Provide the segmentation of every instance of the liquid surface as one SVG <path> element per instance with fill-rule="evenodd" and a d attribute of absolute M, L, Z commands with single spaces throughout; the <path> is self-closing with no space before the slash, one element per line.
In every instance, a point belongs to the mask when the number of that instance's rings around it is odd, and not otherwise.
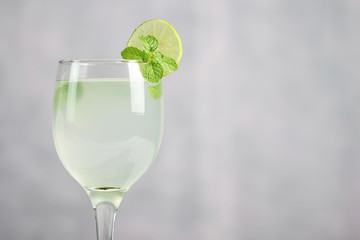
<path fill-rule="evenodd" d="M 154 99 L 149 96 L 148 86 L 142 80 L 116 79 L 86 79 L 79 81 L 57 81 L 54 102 L 53 131 L 55 145 L 60 159 L 67 170 L 80 184 L 88 190 L 118 189 L 126 192 L 134 182 L 142 176 L 156 156 L 161 141 L 163 120 L 163 110 L 162 99 Z"/>

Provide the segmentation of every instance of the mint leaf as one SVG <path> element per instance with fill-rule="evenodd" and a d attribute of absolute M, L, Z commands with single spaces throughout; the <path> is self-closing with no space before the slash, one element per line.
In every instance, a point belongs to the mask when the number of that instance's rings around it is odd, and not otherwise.
<path fill-rule="evenodd" d="M 138 60 L 142 60 L 143 52 L 135 47 L 126 47 L 121 53 L 122 58 L 127 59 Z"/>
<path fill-rule="evenodd" d="M 156 62 L 161 63 L 162 60 L 164 55 L 163 54 L 159 52 L 155 52 L 153 55 L 153 58 Z"/>
<path fill-rule="evenodd" d="M 144 50 L 143 51 L 142 59 L 144 63 L 145 63 L 149 62 L 150 58 L 150 53 Z"/>
<path fill-rule="evenodd" d="M 139 40 L 142 42 L 143 46 L 144 49 L 149 52 L 153 52 L 158 48 L 159 44 L 158 40 L 154 37 L 150 35 L 145 36 L 141 35 L 140 37 L 139 35 Z"/>
<path fill-rule="evenodd" d="M 163 68 L 164 70 L 165 71 L 170 73 L 176 71 L 178 68 L 178 66 L 175 60 L 172 58 L 165 56 L 163 56 L 160 62 L 159 62 Z"/>
<path fill-rule="evenodd" d="M 152 98 L 157 99 L 161 97 L 162 95 L 162 83 L 159 83 L 159 84 L 155 86 L 150 86 L 149 84 L 149 93 Z"/>
<path fill-rule="evenodd" d="M 158 83 L 161 79 L 163 75 L 163 70 L 162 66 L 159 63 L 155 62 L 149 62 L 144 66 L 144 70 L 143 74 L 146 79 L 151 83 Z"/>

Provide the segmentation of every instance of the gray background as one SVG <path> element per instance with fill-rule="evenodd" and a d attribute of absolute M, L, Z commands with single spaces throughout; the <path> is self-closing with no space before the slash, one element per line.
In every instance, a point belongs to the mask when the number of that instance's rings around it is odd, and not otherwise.
<path fill-rule="evenodd" d="M 340 240 L 360 239 L 360 111 L 359 107 L 360 97 L 360 2 L 356 0 L 307 0 L 303 1 L 267 0 L 117 1 L 2 1 L 0 3 L 0 239 L 56 240 L 95 239 L 95 220 L 87 195 L 62 167 L 54 148 L 51 131 L 52 101 L 57 60 L 64 58 L 118 58 L 133 29 L 145 20 L 159 18 L 169 21 L 177 30 L 183 41 L 184 52 L 179 71 L 165 79 L 165 129 L 162 147 L 157 160 L 146 174 L 137 182 L 126 196 L 120 208 L 116 222 L 115 239 L 148 240 L 157 239 L 242 240 Z"/>

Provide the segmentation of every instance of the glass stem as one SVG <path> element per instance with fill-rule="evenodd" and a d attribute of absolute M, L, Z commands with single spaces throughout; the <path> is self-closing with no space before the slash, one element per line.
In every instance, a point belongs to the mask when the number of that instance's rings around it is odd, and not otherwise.
<path fill-rule="evenodd" d="M 95 211 L 96 224 L 97 234 L 97 240 L 113 240 L 114 226 L 116 211 L 117 210 L 113 204 L 109 202 L 101 202 L 96 206 Z"/>

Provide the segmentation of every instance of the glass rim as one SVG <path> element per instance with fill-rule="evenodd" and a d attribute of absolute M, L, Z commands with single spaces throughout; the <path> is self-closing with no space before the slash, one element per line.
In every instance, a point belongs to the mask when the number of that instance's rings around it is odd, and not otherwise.
<path fill-rule="evenodd" d="M 61 59 L 60 61 L 59 59 L 59 64 L 64 64 L 69 63 L 69 64 L 73 63 L 84 64 L 103 63 L 142 63 L 142 61 L 140 60 L 119 59 Z"/>

